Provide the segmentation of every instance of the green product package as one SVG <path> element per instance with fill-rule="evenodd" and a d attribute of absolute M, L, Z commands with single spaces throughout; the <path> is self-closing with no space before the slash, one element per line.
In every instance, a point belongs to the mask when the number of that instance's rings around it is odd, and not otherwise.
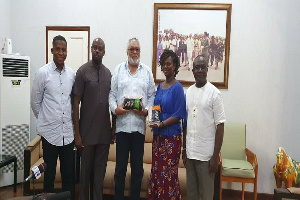
<path fill-rule="evenodd" d="M 141 97 L 133 98 L 125 97 L 124 100 L 124 104 L 123 108 L 129 110 L 135 109 L 141 111 L 142 109 L 142 104 L 141 106 L 142 100 L 142 98 Z"/>

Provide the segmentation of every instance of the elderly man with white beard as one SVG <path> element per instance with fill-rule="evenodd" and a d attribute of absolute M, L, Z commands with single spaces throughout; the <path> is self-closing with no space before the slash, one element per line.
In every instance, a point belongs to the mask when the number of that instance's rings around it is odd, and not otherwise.
<path fill-rule="evenodd" d="M 116 164 L 114 180 L 115 180 L 115 200 L 124 200 L 124 195 L 125 181 L 129 154 L 130 152 L 131 174 L 131 199 L 139 199 L 142 179 L 144 171 L 143 168 L 143 163 L 144 145 L 146 129 L 145 119 L 153 103 L 155 95 L 155 86 L 152 72 L 148 66 L 140 62 L 140 45 L 137 38 L 133 38 L 128 40 L 127 51 L 128 60 L 118 65 L 113 74 L 111 82 L 111 89 L 109 97 L 110 110 L 117 116 L 116 125 Z M 129 97 L 133 100 L 141 100 L 140 108 L 136 108 L 128 109 L 128 107 L 124 107 L 124 98 Z"/>

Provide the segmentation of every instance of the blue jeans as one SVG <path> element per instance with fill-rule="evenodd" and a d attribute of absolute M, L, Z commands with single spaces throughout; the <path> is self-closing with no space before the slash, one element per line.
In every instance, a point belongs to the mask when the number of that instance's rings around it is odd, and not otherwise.
<path fill-rule="evenodd" d="M 139 200 L 140 193 L 141 187 L 141 183 L 143 176 L 144 172 L 143 167 L 143 161 L 144 147 L 145 135 L 138 132 L 127 133 L 123 132 L 116 133 L 116 164 L 114 180 L 115 180 L 115 200 L 124 200 L 125 179 L 126 175 L 129 155 L 129 151 L 130 153 L 131 175 L 131 183 L 130 192 L 132 200 Z"/>

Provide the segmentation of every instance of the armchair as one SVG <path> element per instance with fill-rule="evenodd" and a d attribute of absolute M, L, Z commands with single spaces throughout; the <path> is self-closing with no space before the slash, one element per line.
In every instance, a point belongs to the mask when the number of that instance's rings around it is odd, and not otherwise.
<path fill-rule="evenodd" d="M 31 172 L 31 170 L 33 166 L 37 166 L 42 163 L 44 162 L 43 156 L 42 143 L 41 136 L 37 135 L 27 146 L 24 151 L 24 177 L 28 177 Z M 43 192 L 44 173 L 42 173 L 41 177 L 38 179 L 33 183 L 33 180 L 28 181 L 23 184 L 23 194 L 24 196 L 31 195 L 35 193 L 39 193 Z M 62 187 L 62 184 L 60 170 L 60 162 L 58 158 L 57 162 L 56 173 L 54 184 L 54 191 L 56 192 L 60 192 Z M 75 179 L 77 184 L 79 180 L 79 175 L 80 169 L 79 165 L 80 160 L 78 158 L 77 152 L 74 151 L 75 155 Z"/>
<path fill-rule="evenodd" d="M 238 182 L 242 183 L 242 200 L 244 200 L 245 183 L 250 183 L 254 184 L 254 199 L 257 200 L 257 181 L 258 165 L 256 155 L 246 147 L 246 125 L 242 124 L 225 124 L 224 131 L 224 137 L 220 155 L 219 157 L 220 165 L 220 199 L 222 199 L 222 182 Z"/>

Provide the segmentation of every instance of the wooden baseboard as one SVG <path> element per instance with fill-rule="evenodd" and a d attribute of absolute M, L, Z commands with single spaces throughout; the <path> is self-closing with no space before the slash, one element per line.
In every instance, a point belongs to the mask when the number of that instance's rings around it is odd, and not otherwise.
<path fill-rule="evenodd" d="M 223 189 L 222 191 L 223 199 L 226 198 L 234 198 L 241 199 L 242 193 L 242 191 L 229 189 Z M 258 193 L 257 196 L 257 200 L 273 200 L 274 198 L 274 194 Z M 245 200 L 250 200 L 254 199 L 254 193 L 252 192 L 245 191 Z"/>

